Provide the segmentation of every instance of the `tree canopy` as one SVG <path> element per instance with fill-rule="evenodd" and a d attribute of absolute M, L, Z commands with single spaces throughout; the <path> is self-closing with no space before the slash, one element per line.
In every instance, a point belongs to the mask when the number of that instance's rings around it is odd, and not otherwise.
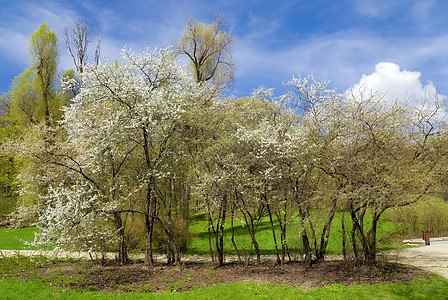
<path fill-rule="evenodd" d="M 171 48 L 135 53 L 125 49 L 119 61 L 87 64 L 85 54 L 88 43 L 87 25 L 79 23 L 65 34 L 67 46 L 71 50 L 70 35 L 74 35 L 75 53 L 71 51 L 76 68 L 65 72 L 59 89 L 57 37 L 44 23 L 30 38 L 31 65 L 13 81 L 10 91 L 1 97 L 0 132 L 0 176 L 1 192 L 9 198 L 20 199 L 16 213 L 9 219 L 39 225 L 40 233 L 34 244 L 101 253 L 116 251 L 120 264 L 128 263 L 128 251 L 138 247 L 145 252 L 145 264 L 153 266 L 155 252 L 165 252 L 169 263 L 180 260 L 183 252 L 188 248 L 188 221 L 192 215 L 206 218 L 210 256 L 218 265 L 225 262 L 224 235 L 232 235 L 231 242 L 239 261 L 243 263 L 243 253 L 255 253 L 257 261 L 262 262 L 256 233 L 263 220 L 270 226 L 277 264 L 292 258 L 290 247 L 299 248 L 306 266 L 324 260 L 335 216 L 341 214 L 342 249 L 345 259 L 371 264 L 376 260 L 378 222 L 386 210 L 408 205 L 421 200 L 432 191 L 446 187 L 446 165 L 447 133 L 441 100 L 434 96 L 432 105 L 412 106 L 403 101 L 387 104 L 379 93 L 356 92 L 343 94 L 329 88 L 329 82 L 316 80 L 313 76 L 295 76 L 286 84 L 287 92 L 276 96 L 272 89 L 259 88 L 246 97 L 235 99 L 217 92 L 230 85 L 234 72 L 231 50 L 232 37 L 224 30 L 222 18 L 218 17 L 213 24 L 196 23 L 190 18 L 175 50 Z M 239 245 L 234 237 L 235 223 L 244 224 L 251 245 Z M 186 68 L 178 61 L 178 53 L 188 56 L 191 66 Z"/>

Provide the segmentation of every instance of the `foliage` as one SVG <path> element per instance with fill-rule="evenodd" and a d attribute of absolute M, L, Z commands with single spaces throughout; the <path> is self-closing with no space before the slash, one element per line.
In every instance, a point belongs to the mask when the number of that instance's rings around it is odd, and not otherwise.
<path fill-rule="evenodd" d="M 48 126 L 52 120 L 56 118 L 59 112 L 58 101 L 54 92 L 54 88 L 56 83 L 58 62 L 59 56 L 57 42 L 57 38 L 55 32 L 50 30 L 49 26 L 45 23 L 39 27 L 37 31 L 32 34 L 29 45 L 29 50 L 33 63 L 33 68 L 36 70 L 38 87 L 40 89 L 41 97 L 43 105 L 45 121 Z"/>
<path fill-rule="evenodd" d="M 56 246 L 56 248 L 69 249 L 73 249 L 91 252 L 106 252 L 110 246 L 117 241 L 116 231 L 110 225 L 111 221 L 110 218 L 111 212 L 115 209 L 114 204 L 101 201 L 100 197 L 92 186 L 81 184 L 74 184 L 69 187 L 62 185 L 55 187 L 51 187 L 44 199 L 44 204 L 46 208 L 45 213 L 40 215 L 39 226 L 39 234 L 35 241 L 32 245 L 36 247 L 42 246 Z"/>
<path fill-rule="evenodd" d="M 448 227 L 448 203 L 444 200 L 435 196 L 430 196 L 424 200 L 405 207 L 401 207 L 395 208 L 389 212 L 386 216 L 387 219 L 397 224 L 397 230 L 399 234 L 409 236 L 419 236 L 422 231 L 430 231 L 431 236 L 435 236 L 447 233 Z"/>
<path fill-rule="evenodd" d="M 44 24 L 31 36 L 29 49 L 34 63 L 14 81 L 11 91 L 2 97 L 1 140 L 2 152 L 0 164 L 6 166 L 0 177 L 4 192 L 15 190 L 20 181 L 20 205 L 30 209 L 17 209 L 17 220 L 37 221 L 30 212 L 39 212 L 40 242 L 66 248 L 93 251 L 116 250 L 121 263 L 127 263 L 128 247 L 141 248 L 143 238 L 147 265 L 153 265 L 153 250 L 166 251 L 169 263 L 179 260 L 189 241 L 189 220 L 194 231 L 198 226 L 188 218 L 192 209 L 199 215 L 205 215 L 206 231 L 199 234 L 208 244 L 209 253 L 215 263 L 222 264 L 230 248 L 243 263 L 241 255 L 253 251 L 258 261 L 266 243 L 274 251 L 278 265 L 299 248 L 308 266 L 323 259 L 340 238 L 343 256 L 352 251 L 358 263 L 374 264 L 376 257 L 382 215 L 389 210 L 421 201 L 432 190 L 444 188 L 448 172 L 446 167 L 447 129 L 441 115 L 441 98 L 428 96 L 419 107 L 398 100 L 392 104 L 383 102 L 381 94 L 356 91 L 342 95 L 329 88 L 329 82 L 316 80 L 313 76 L 294 77 L 287 83 L 288 93 L 275 96 L 272 89 L 258 88 L 250 96 L 239 99 L 225 98 L 218 92 L 229 85 L 233 77 L 234 65 L 231 58 L 231 37 L 225 30 L 220 15 L 213 24 L 207 25 L 190 20 L 174 52 L 172 48 L 137 53 L 124 49 L 121 61 L 87 64 L 85 54 L 88 41 L 87 24 L 77 22 L 73 30 L 67 29 L 65 39 L 78 71 L 68 70 L 64 75 L 63 91 L 58 95 L 55 88 L 57 64 L 56 34 Z M 193 75 L 175 59 L 180 52 L 189 58 Z"/>
<path fill-rule="evenodd" d="M 38 131 L 47 133 L 43 138 L 47 146 L 51 143 L 56 123 L 61 117 L 61 103 L 56 92 L 58 59 L 59 58 L 56 34 L 44 23 L 31 35 L 29 45 L 29 52 L 33 63 L 23 72 L 16 77 L 11 85 L 10 91 L 2 97 L 6 104 L 1 116 L 0 139 L 1 147 L 0 160 L 9 162 L 5 173 L 7 180 L 1 180 L 3 194 L 6 201 L 13 203 L 17 201 L 19 207 L 29 207 L 37 204 L 38 200 L 36 196 L 45 187 L 36 180 L 41 174 L 40 162 L 34 158 L 23 156 L 20 150 L 27 149 L 33 149 L 35 140 L 23 139 L 26 135 L 30 136 L 34 132 Z M 26 195 L 26 188 L 17 194 L 19 186 L 28 188 L 31 194 Z M 46 130 L 42 130 L 42 124 L 45 124 Z"/>
<path fill-rule="evenodd" d="M 231 56 L 231 46 L 233 39 L 224 29 L 224 25 L 222 16 L 218 15 L 213 24 L 196 23 L 191 17 L 188 21 L 188 24 L 181 36 L 177 48 L 179 53 L 187 56 L 192 67 L 192 71 L 195 81 L 202 83 L 211 82 L 213 89 L 219 90 L 227 87 L 232 83 L 234 72 L 234 63 Z"/>

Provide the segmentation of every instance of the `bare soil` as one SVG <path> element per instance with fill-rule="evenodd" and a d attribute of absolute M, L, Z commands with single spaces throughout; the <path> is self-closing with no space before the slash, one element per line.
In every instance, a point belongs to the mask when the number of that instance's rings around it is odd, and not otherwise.
<path fill-rule="evenodd" d="M 67 288 L 77 288 L 115 292 L 149 292 L 172 291 L 183 291 L 223 284 L 245 281 L 249 281 L 299 287 L 306 289 L 320 287 L 338 283 L 343 285 L 364 284 L 394 283 L 413 279 L 429 273 L 415 267 L 392 263 L 386 263 L 372 267 L 363 266 L 359 267 L 350 266 L 341 261 L 329 261 L 314 265 L 308 268 L 299 262 L 295 262 L 282 265 L 265 264 L 244 266 L 232 263 L 217 267 L 202 263 L 189 263 L 173 265 L 158 264 L 151 270 L 141 263 L 137 263 L 123 266 L 113 264 L 101 266 L 86 262 L 64 262 L 48 265 L 33 271 L 22 273 L 20 277 L 32 277 L 58 287 Z"/>

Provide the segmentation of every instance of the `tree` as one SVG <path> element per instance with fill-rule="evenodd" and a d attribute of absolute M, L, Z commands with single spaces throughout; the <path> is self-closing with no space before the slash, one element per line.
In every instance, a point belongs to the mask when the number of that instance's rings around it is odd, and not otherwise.
<path fill-rule="evenodd" d="M 211 82 L 216 90 L 220 90 L 229 86 L 233 79 L 235 66 L 231 56 L 231 47 L 233 39 L 229 34 L 224 31 L 224 25 L 222 17 L 218 15 L 213 24 L 208 25 L 198 22 L 197 24 L 191 17 L 188 21 L 187 26 L 182 34 L 177 46 L 178 53 L 186 55 L 191 63 L 194 80 L 203 84 L 207 82 Z"/>
<path fill-rule="evenodd" d="M 293 200 L 299 213 L 301 225 L 301 230 L 300 234 L 305 254 L 305 262 L 309 267 L 313 262 L 312 256 L 313 248 L 316 261 L 324 260 L 325 253 L 330 233 L 331 226 L 339 198 L 339 178 L 334 175 L 332 162 L 334 155 L 338 155 L 339 138 L 343 135 L 341 123 L 343 119 L 343 97 L 335 91 L 328 88 L 329 81 L 317 81 L 311 76 L 294 78 L 286 84 L 290 87 L 289 99 L 289 106 L 295 109 L 300 115 L 300 120 L 298 124 L 298 134 L 296 133 L 288 144 L 289 157 L 286 170 L 289 170 L 289 186 Z M 311 216 L 318 215 L 317 219 Z M 323 222 L 323 226 L 318 225 Z"/>
<path fill-rule="evenodd" d="M 16 137 L 18 129 L 14 121 L 10 116 L 9 111 L 9 94 L 6 94 L 0 97 L 0 222 L 2 222 L 5 216 L 13 211 L 15 206 L 17 197 L 16 193 L 18 189 L 17 183 L 18 167 L 18 163 L 15 157 L 4 152 L 4 143 L 7 143 L 11 139 Z"/>
<path fill-rule="evenodd" d="M 435 169 L 441 158 L 437 140 L 440 133 L 439 121 L 435 118 L 437 109 L 431 114 L 423 114 L 418 110 L 403 103 L 397 102 L 391 105 L 385 103 L 379 94 L 367 95 L 353 95 L 347 99 L 345 131 L 343 142 L 344 147 L 340 149 L 339 156 L 335 161 L 335 172 L 343 177 L 345 198 L 342 204 L 349 213 L 352 220 L 354 231 L 361 244 L 363 253 L 363 261 L 368 264 L 372 264 L 376 261 L 377 241 L 376 233 L 378 220 L 388 208 L 405 206 L 420 200 L 427 194 L 431 186 L 435 184 Z M 371 225 L 368 229 L 366 218 L 369 214 L 371 218 Z M 356 255 L 355 237 L 352 233 L 352 244 Z"/>
<path fill-rule="evenodd" d="M 64 38 L 66 45 L 67 50 L 72 58 L 74 64 L 77 72 L 81 74 L 86 66 L 88 59 L 88 48 L 90 41 L 90 32 L 87 24 L 80 20 L 74 22 L 72 26 L 69 26 L 64 29 Z M 95 46 L 94 64 L 97 65 L 99 64 L 101 39 L 97 38 Z"/>
<path fill-rule="evenodd" d="M 90 42 L 90 32 L 86 23 L 78 20 L 73 23 L 73 25 L 69 26 L 64 29 L 64 38 L 67 50 L 72 58 L 76 72 L 72 69 L 67 70 L 64 74 L 62 79 L 63 83 L 64 96 L 66 100 L 64 104 L 69 104 L 69 102 L 75 95 L 79 93 L 80 85 L 79 74 L 82 74 L 88 62 L 88 47 Z M 101 38 L 97 38 L 95 47 L 94 62 L 95 65 L 99 65 L 100 55 Z"/>
<path fill-rule="evenodd" d="M 60 110 L 61 104 L 57 96 L 56 90 L 58 59 L 57 38 L 54 31 L 50 31 L 48 25 L 44 23 L 31 36 L 29 44 L 29 51 L 32 61 L 32 65 L 22 72 L 13 80 L 8 96 L 8 106 L 4 112 L 23 128 L 42 122 L 45 122 L 47 126 L 52 124 L 60 118 L 62 114 Z"/>
<path fill-rule="evenodd" d="M 166 176 L 169 155 L 175 147 L 177 124 L 184 111 L 197 102 L 201 95 L 201 90 L 176 63 L 172 52 L 168 50 L 161 50 L 138 55 L 127 52 L 123 53 L 124 62 L 120 64 L 107 64 L 86 68 L 81 75 L 82 87 L 73 104 L 66 110 L 64 122 L 69 141 L 75 144 L 84 151 L 82 162 L 77 160 L 71 169 L 83 170 L 81 174 L 107 172 L 97 180 L 103 180 L 99 191 L 110 202 L 117 203 L 117 215 L 129 212 L 141 214 L 144 219 L 146 250 L 145 262 L 152 266 L 153 237 L 155 222 L 167 229 L 166 223 L 159 215 L 159 203 L 157 193 L 158 179 Z M 132 171 L 131 158 L 144 162 L 136 172 Z M 123 207 L 123 195 L 129 195 L 133 209 Z M 127 192 L 128 186 L 123 182 L 134 182 L 136 192 Z M 170 231 L 165 230 L 173 247 L 175 247 Z"/>
<path fill-rule="evenodd" d="M 64 29 L 64 38 L 66 45 L 67 50 L 72 58 L 77 71 L 82 74 L 83 69 L 87 62 L 88 56 L 87 49 L 88 51 L 89 37 L 89 33 L 88 26 L 84 22 L 80 21 L 75 21 L 73 25 Z"/>
<path fill-rule="evenodd" d="M 252 96 L 244 100 L 236 109 L 241 115 L 236 132 L 232 135 L 235 142 L 234 154 L 239 164 L 238 169 L 231 172 L 236 177 L 241 177 L 236 181 L 241 183 L 235 190 L 236 201 L 245 221 L 257 255 L 257 261 L 260 262 L 260 253 L 255 236 L 261 217 L 268 216 L 272 234 L 272 238 L 276 252 L 276 261 L 278 265 L 284 260 L 286 252 L 286 229 L 284 220 L 287 212 L 280 204 L 284 199 L 281 192 L 285 176 L 284 167 L 288 149 L 287 144 L 296 126 L 297 117 L 285 109 L 285 97 L 275 98 L 271 89 L 266 90 L 261 88 L 254 92 Z M 280 225 L 281 232 L 280 237 L 282 249 L 282 260 L 279 255 L 278 236 L 275 231 L 273 219 L 276 215 Z"/>
<path fill-rule="evenodd" d="M 43 137 L 49 145 L 54 135 L 54 131 L 49 127 L 54 127 L 62 114 L 60 110 L 60 102 L 56 93 L 57 69 L 58 55 L 56 34 L 48 28 L 48 24 L 42 24 L 37 31 L 32 34 L 29 43 L 29 50 L 32 60 L 32 65 L 14 79 L 9 92 L 2 98 L 8 103 L 2 112 L 2 123 L 8 125 L 1 129 L 5 137 L 2 142 L 2 151 L 15 168 L 14 173 L 21 176 L 11 176 L 12 172 L 8 172 L 8 178 L 17 182 L 17 177 L 21 178 L 20 186 L 24 189 L 26 185 L 35 185 L 30 194 L 22 193 L 20 205 L 30 205 L 38 201 L 37 192 L 44 186 L 36 186 L 37 182 L 35 178 L 41 175 L 37 166 L 32 167 L 32 159 L 20 160 L 18 153 L 20 148 L 32 149 L 33 143 L 25 145 L 24 136 L 32 131 L 43 123 L 49 128 L 45 131 L 48 135 Z M 31 196 L 33 194 L 37 197 Z"/>
<path fill-rule="evenodd" d="M 57 38 L 55 32 L 50 30 L 47 24 L 45 23 L 40 26 L 38 30 L 32 34 L 29 45 L 31 58 L 32 56 L 33 66 L 37 73 L 37 78 L 41 92 L 44 109 L 45 122 L 48 126 L 53 120 L 52 113 L 59 108 L 56 102 L 54 91 L 54 87 L 56 83 L 58 61 L 59 57 L 57 43 Z"/>
<path fill-rule="evenodd" d="M 8 106 L 5 108 L 5 112 L 2 118 L 8 118 L 23 130 L 24 129 L 45 120 L 45 106 L 42 100 L 37 75 L 34 68 L 27 68 L 27 69 L 14 78 L 9 91 L 4 97 L 7 97 Z"/>

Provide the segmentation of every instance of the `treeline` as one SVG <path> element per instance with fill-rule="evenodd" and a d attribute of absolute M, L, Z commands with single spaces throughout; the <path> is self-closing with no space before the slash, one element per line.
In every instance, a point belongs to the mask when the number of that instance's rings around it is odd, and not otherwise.
<path fill-rule="evenodd" d="M 276 97 L 271 89 L 258 88 L 252 95 L 239 99 L 224 96 L 223 91 L 232 83 L 234 68 L 230 53 L 232 38 L 224 29 L 220 16 L 213 24 L 207 25 L 190 20 L 176 47 L 139 54 L 124 50 L 121 61 L 86 63 L 73 53 L 76 70 L 66 71 L 60 91 L 56 91 L 54 68 L 56 61 L 55 35 L 44 25 L 31 37 L 51 54 L 41 57 L 30 42 L 30 52 L 34 58 L 32 67 L 16 78 L 9 93 L 3 96 L 2 123 L 2 161 L 13 165 L 10 181 L 2 180 L 2 189 L 8 188 L 19 199 L 16 213 L 11 216 L 11 222 L 37 222 L 40 232 L 34 244 L 101 253 L 117 251 L 119 263 L 128 263 L 128 249 L 141 240 L 145 243 L 145 263 L 152 267 L 155 249 L 163 244 L 170 264 L 180 259 L 187 246 L 188 222 L 193 214 L 203 214 L 207 217 L 210 255 L 217 264 L 224 264 L 224 237 L 229 227 L 235 252 L 241 261 L 240 249 L 234 238 L 234 219 L 244 223 L 259 263 L 261 259 L 257 241 L 257 229 L 262 217 L 269 220 L 278 264 L 284 262 L 288 256 L 289 235 L 299 235 L 307 266 L 324 259 L 335 212 L 342 212 L 342 241 L 344 258 L 354 257 L 357 262 L 371 264 L 376 260 L 377 240 L 376 231 L 379 218 L 388 208 L 404 206 L 421 200 L 431 191 L 443 186 L 446 170 L 447 135 L 442 106 L 444 100 L 433 94 L 416 106 L 399 99 L 393 103 L 384 102 L 381 94 L 358 90 L 344 96 L 328 88 L 328 82 L 315 80 L 312 76 L 294 77 L 286 84 L 288 92 Z M 187 69 L 178 63 L 178 55 L 185 55 L 191 64 Z M 300 232 L 288 232 L 289 224 L 299 221 Z M 316 224 L 314 214 L 318 214 L 324 224 Z"/>

